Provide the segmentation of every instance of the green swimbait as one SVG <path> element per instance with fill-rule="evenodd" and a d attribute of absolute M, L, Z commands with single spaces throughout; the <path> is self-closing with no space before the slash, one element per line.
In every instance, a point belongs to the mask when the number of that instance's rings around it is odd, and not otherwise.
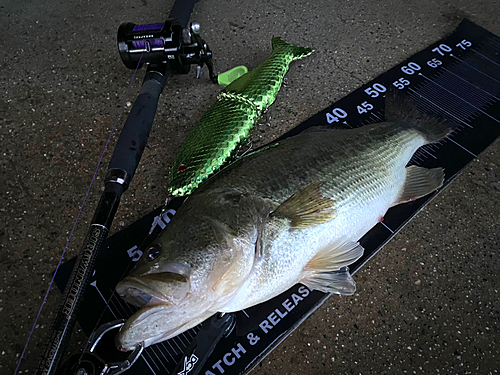
<path fill-rule="evenodd" d="M 234 81 L 221 92 L 216 101 L 204 115 L 183 144 L 172 168 L 168 191 L 171 196 L 183 196 L 189 194 L 230 159 L 236 153 L 238 146 L 248 139 L 250 131 L 264 112 L 275 100 L 291 61 L 310 55 L 314 50 L 290 45 L 278 37 L 273 37 L 272 42 L 272 53 L 265 61 L 256 68 Z"/>

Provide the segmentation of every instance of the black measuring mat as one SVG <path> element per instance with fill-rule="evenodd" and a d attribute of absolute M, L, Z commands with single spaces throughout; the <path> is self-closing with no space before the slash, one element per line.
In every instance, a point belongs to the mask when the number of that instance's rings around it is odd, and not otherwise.
<path fill-rule="evenodd" d="M 406 60 L 299 125 L 279 139 L 295 135 L 312 126 L 323 125 L 339 128 L 353 128 L 383 121 L 384 105 L 384 93 L 390 88 L 401 90 L 410 96 L 419 109 L 448 118 L 459 124 L 458 130 L 442 141 L 422 147 L 414 155 L 409 164 L 431 168 L 440 166 L 446 168 L 445 186 L 471 161 L 500 135 L 500 38 L 465 19 L 453 33 Z M 330 296 L 321 292 L 313 291 L 299 284 L 270 301 L 236 313 L 236 326 L 230 335 L 219 343 L 201 372 L 206 375 L 227 373 L 240 374 L 246 373 L 319 307 Z M 138 247 L 154 224 L 165 228 L 181 202 L 174 203 L 161 218 L 159 208 L 105 241 L 105 248 L 98 262 L 93 280 L 86 293 L 79 316 L 79 322 L 86 335 L 101 324 L 118 318 L 127 318 L 138 309 L 124 302 L 112 291 L 131 261 L 136 262 L 142 254 Z M 384 220 L 369 231 L 360 241 L 365 250 L 363 257 L 349 267 L 354 274 L 371 258 L 418 212 L 439 193 L 437 192 L 413 202 L 391 208 L 385 216 Z M 170 374 L 183 356 L 185 350 L 199 330 L 199 326 L 174 338 L 145 349 L 142 356 L 127 373 L 132 374 Z M 68 261 L 61 269 L 56 281 L 60 289 L 64 287 L 74 262 Z"/>

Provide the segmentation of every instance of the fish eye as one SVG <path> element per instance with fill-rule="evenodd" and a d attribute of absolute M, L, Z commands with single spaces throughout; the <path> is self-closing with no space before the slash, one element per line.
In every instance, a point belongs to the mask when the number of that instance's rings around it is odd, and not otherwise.
<path fill-rule="evenodd" d="M 146 253 L 148 260 L 152 261 L 153 260 L 157 258 L 160 253 L 161 249 L 161 247 L 157 244 L 153 244 L 147 249 Z"/>
<path fill-rule="evenodd" d="M 186 171 L 187 170 L 187 166 L 185 164 L 180 164 L 182 165 L 179 165 L 178 170 L 180 173 L 181 171 L 181 173 Z"/>

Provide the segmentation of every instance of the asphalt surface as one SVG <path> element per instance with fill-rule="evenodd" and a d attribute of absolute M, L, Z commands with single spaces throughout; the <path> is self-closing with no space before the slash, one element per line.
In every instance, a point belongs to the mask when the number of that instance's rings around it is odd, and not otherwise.
<path fill-rule="evenodd" d="M 133 73 L 122 64 L 116 48 L 116 32 L 120 22 L 148 23 L 161 22 L 168 13 L 173 1 L 24 1 L 4 0 L 0 5 L 1 84 L 0 117 L 1 166 L 0 229 L 0 374 L 13 374 L 46 291 L 50 278 L 63 250 L 107 138 L 123 102 L 134 102 L 145 70 L 140 71 L 128 95 L 124 96 Z M 332 297 L 255 369 L 253 374 L 496 374 L 500 368 L 499 300 L 500 278 L 498 252 L 500 241 L 500 142 L 495 143 L 470 164 L 461 175 L 354 277 L 359 288 L 353 297 Z M 212 48 L 217 73 L 242 64 L 254 68 L 269 55 L 271 36 L 280 36 L 294 44 L 313 47 L 316 53 L 293 64 L 276 102 L 271 108 L 269 125 L 259 126 L 252 136 L 255 146 L 265 144 L 391 67 L 451 32 L 464 17 L 500 36 L 499 3 L 493 0 L 479 1 L 315 1 L 256 0 L 251 2 L 202 0 L 196 6 L 191 19 L 201 23 L 203 37 Z M 114 231 L 122 229 L 162 203 L 166 195 L 169 167 L 185 137 L 222 89 L 210 83 L 206 69 L 198 81 L 192 75 L 173 77 L 164 91 L 149 142 L 136 176 L 117 213 Z M 32 373 L 44 348 L 44 340 L 58 306 L 59 292 L 54 288 L 46 302 L 18 373 Z M 65 259 L 77 254 L 101 191 L 103 175 L 110 156 L 109 151 L 82 213 Z M 76 333 L 72 345 L 73 350 L 84 337 Z"/>

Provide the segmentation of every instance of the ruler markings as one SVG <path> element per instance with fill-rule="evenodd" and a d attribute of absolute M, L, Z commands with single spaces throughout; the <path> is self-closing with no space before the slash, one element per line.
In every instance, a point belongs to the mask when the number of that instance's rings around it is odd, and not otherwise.
<path fill-rule="evenodd" d="M 177 361 L 174 357 L 170 351 L 166 346 L 165 342 L 162 342 L 160 343 L 166 352 L 172 359 L 173 363 L 176 363 Z"/>
<path fill-rule="evenodd" d="M 163 352 L 163 350 L 161 350 L 159 345 L 157 346 L 158 348 L 158 350 L 163 357 L 167 362 L 168 363 L 170 362 Z M 163 347 L 165 348 L 164 345 Z"/>
<path fill-rule="evenodd" d="M 472 49 L 475 53 L 481 56 L 485 59 L 491 62 L 499 67 L 500 67 L 500 64 L 489 58 L 483 54 L 476 50 Z"/>
<path fill-rule="evenodd" d="M 442 88 L 454 96 L 460 99 L 466 103 L 472 106 L 482 113 L 498 123 L 500 123 L 500 121 L 482 110 L 481 109 L 474 106 L 470 103 L 464 99 L 450 91 L 442 86 L 435 82 L 430 80 L 430 82 L 434 83 L 436 85 Z M 430 79 L 421 73 L 418 74 L 420 75 L 428 79 Z"/>
<path fill-rule="evenodd" d="M 477 92 L 477 91 L 487 94 L 482 96 L 484 98 L 482 101 L 487 103 L 488 101 L 492 99 L 492 98 L 496 100 L 497 98 L 496 96 L 473 84 L 467 80 L 449 70 L 445 67 L 443 67 L 448 73 L 452 75 L 473 87 L 477 89 L 477 90 L 474 91 Z M 489 98 L 487 100 L 485 97 L 485 96 Z"/>
<path fill-rule="evenodd" d="M 452 54 L 449 55 L 451 56 L 463 64 L 464 64 L 470 68 L 482 74 L 490 79 L 496 81 L 494 82 L 500 83 L 500 80 L 497 79 L 479 69 L 468 63 L 467 62 L 465 59 L 461 59 L 456 56 Z"/>
<path fill-rule="evenodd" d="M 383 222 L 380 222 L 381 226 L 382 225 L 387 229 L 393 234 L 394 234 L 394 231 L 390 228 Z"/>
<path fill-rule="evenodd" d="M 467 106 L 463 105 L 461 106 L 457 103 L 452 101 L 449 93 L 445 92 L 439 92 L 434 88 L 430 86 L 425 86 L 418 91 L 431 102 L 444 111 L 442 112 L 450 114 L 453 113 L 455 118 L 459 118 L 462 122 L 467 122 L 467 118 L 473 113 L 475 112 L 473 106 L 469 105 Z"/>
<path fill-rule="evenodd" d="M 471 110 L 466 110 L 463 105 L 461 107 L 452 102 L 446 100 L 446 97 L 442 95 L 434 88 L 426 84 L 419 88 L 417 92 L 429 102 L 436 106 L 444 113 L 450 115 L 453 111 L 455 118 L 459 119 L 464 122 L 466 122 L 467 117 L 475 111 Z M 411 91 L 411 88 L 408 89 Z"/>
<path fill-rule="evenodd" d="M 152 352 L 157 359 L 160 364 L 168 371 L 168 368 L 166 366 L 157 354 L 155 350 L 156 349 L 160 350 L 159 349 L 159 348 L 155 346 L 150 346 L 150 347 L 146 349 L 151 349 L 149 350 L 150 354 Z"/>
<path fill-rule="evenodd" d="M 175 339 L 177 338 L 177 336 L 173 338 L 169 341 L 172 341 L 177 347 L 181 353 L 183 353 L 183 349 L 179 346 Z"/>
<path fill-rule="evenodd" d="M 437 159 L 437 157 L 429 151 L 424 148 L 421 148 L 421 150 L 431 156 L 432 158 Z"/>
<path fill-rule="evenodd" d="M 442 113 L 447 115 L 457 120 L 461 123 L 469 127 L 469 128 L 473 128 L 474 127 L 454 115 L 445 110 L 437 104 L 427 98 L 419 93 L 410 88 L 409 87 L 409 91 L 415 93 L 415 95 L 419 95 L 419 97 L 424 99 L 435 106 L 436 107 L 440 109 Z"/>
<path fill-rule="evenodd" d="M 457 142 L 450 138 L 448 138 L 449 140 L 461 148 L 469 153 L 475 157 L 476 157 L 478 156 L 463 146 L 461 145 Z"/>

